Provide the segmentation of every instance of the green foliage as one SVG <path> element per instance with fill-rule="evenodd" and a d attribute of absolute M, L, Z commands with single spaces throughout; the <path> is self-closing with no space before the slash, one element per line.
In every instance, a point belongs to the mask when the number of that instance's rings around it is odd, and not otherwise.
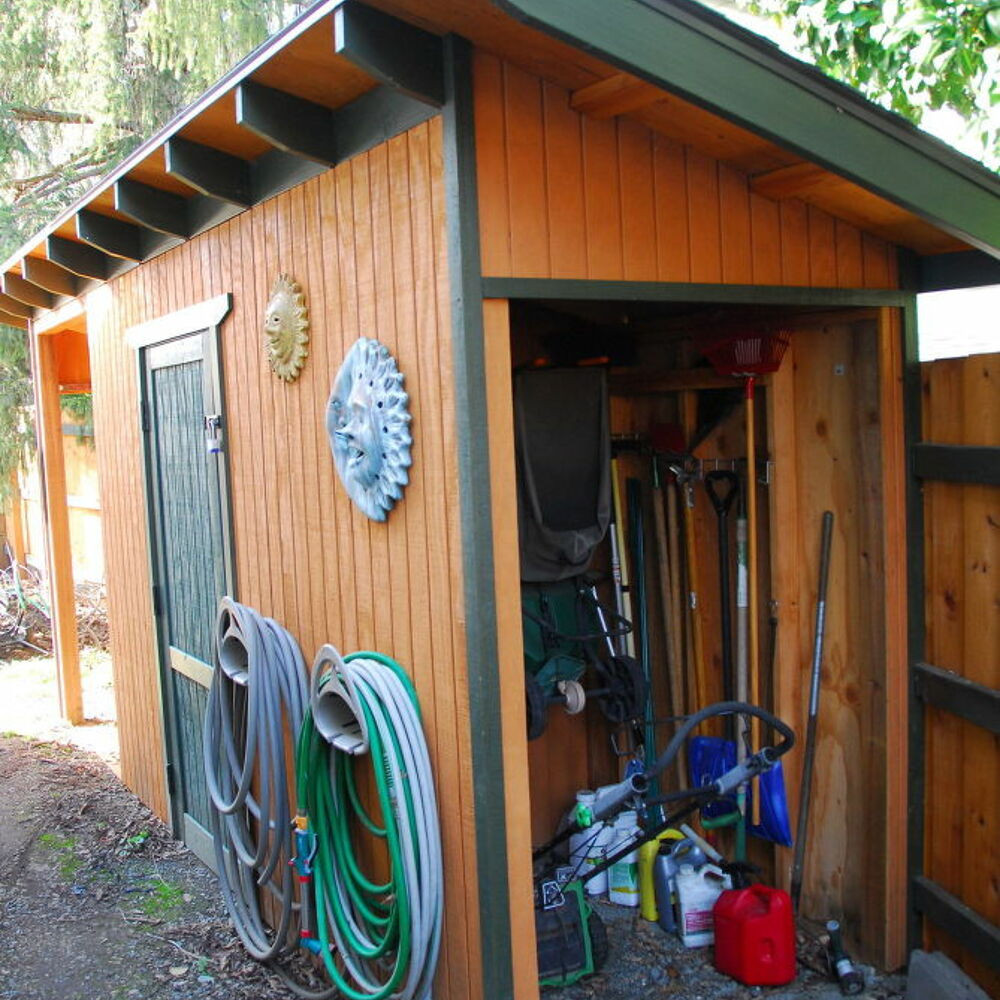
<path fill-rule="evenodd" d="M 26 335 L 22 330 L 0 324 L 0 509 L 5 506 L 10 496 L 14 474 L 34 449 L 34 435 L 32 414 L 33 398 L 30 378 Z"/>
<path fill-rule="evenodd" d="M 740 0 L 741 6 L 791 27 L 808 56 L 826 73 L 860 89 L 869 97 L 918 123 L 927 109 L 949 108 L 961 115 L 981 141 L 983 160 L 997 167 L 1000 161 L 1000 0 Z"/>
<path fill-rule="evenodd" d="M 93 412 L 92 397 L 91 393 L 75 393 L 62 396 L 60 401 L 62 412 L 79 423 L 85 425 L 92 424 Z"/>
<path fill-rule="evenodd" d="M 294 16 L 303 4 L 276 0 L 58 0 L 4 0 L 4 43 L 0 48 L 0 260 L 78 197 L 99 176 L 155 131 L 248 52 Z"/>

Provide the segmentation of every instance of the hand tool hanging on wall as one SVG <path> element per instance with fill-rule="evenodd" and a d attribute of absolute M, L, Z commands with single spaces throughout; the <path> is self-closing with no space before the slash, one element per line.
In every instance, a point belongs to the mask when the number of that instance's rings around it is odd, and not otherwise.
<path fill-rule="evenodd" d="M 626 498 L 628 505 L 629 527 L 633 572 L 632 576 L 635 599 L 631 607 L 635 616 L 633 621 L 639 640 L 639 659 L 646 684 L 646 699 L 644 717 L 645 764 L 650 767 L 656 758 L 654 698 L 650 654 L 649 630 L 645 572 L 646 564 L 643 501 L 640 480 L 631 477 L 626 480 Z"/>
<path fill-rule="evenodd" d="M 813 657 L 805 750 L 800 789 L 798 819 L 790 891 L 794 908 L 797 913 L 801 892 L 811 793 L 812 776 L 815 754 L 823 646 L 825 627 L 827 585 L 829 572 L 832 532 L 834 517 L 832 511 L 825 511 L 822 520 L 821 549 L 817 603 L 815 616 Z"/>
<path fill-rule="evenodd" d="M 623 511 L 619 481 L 618 458 L 611 458 L 612 511 L 612 526 L 614 534 L 612 541 L 612 553 L 613 571 L 616 551 L 619 571 L 616 581 L 616 604 L 619 604 L 618 613 L 628 621 L 633 621 L 629 568 L 623 523 Z M 634 633 L 629 633 L 622 637 L 624 645 L 623 654 L 635 657 Z"/>
<path fill-rule="evenodd" d="M 744 379 L 746 417 L 747 471 L 749 622 L 749 643 L 751 698 L 757 704 L 760 700 L 757 572 L 756 464 L 754 392 L 756 377 L 778 370 L 788 344 L 787 338 L 771 331 L 758 329 L 751 332 L 723 338 L 706 349 L 705 353 L 718 373 Z"/>
<path fill-rule="evenodd" d="M 683 517 L 686 584 L 686 603 L 688 618 L 688 632 L 689 640 L 686 645 L 686 661 L 689 683 L 693 685 L 692 699 L 695 705 L 708 704 L 707 679 L 703 653 L 702 612 L 700 602 L 695 517 L 696 494 L 694 488 L 694 475 L 680 468 L 675 472 L 681 497 Z"/>
<path fill-rule="evenodd" d="M 662 613 L 670 689 L 669 713 L 673 716 L 680 716 L 684 714 L 683 674 L 679 644 L 679 618 L 680 588 L 675 585 L 675 569 L 678 554 L 676 548 L 672 554 L 668 545 L 667 527 L 663 503 L 665 493 L 660 476 L 658 458 L 654 455 L 652 464 L 653 486 L 653 504 Z M 686 763 L 682 749 L 677 762 L 678 789 L 685 786 Z M 676 546 L 676 534 L 673 538 Z"/>
<path fill-rule="evenodd" d="M 713 470 L 704 476 L 704 486 L 717 517 L 719 565 L 720 627 L 722 646 L 723 700 L 732 700 L 734 691 L 731 610 L 728 515 L 739 492 L 739 478 L 734 472 L 726 470 Z"/>

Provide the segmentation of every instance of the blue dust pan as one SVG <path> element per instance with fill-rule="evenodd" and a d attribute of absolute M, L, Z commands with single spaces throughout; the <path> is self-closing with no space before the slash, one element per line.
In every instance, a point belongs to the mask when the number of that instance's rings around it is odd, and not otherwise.
<path fill-rule="evenodd" d="M 747 791 L 747 813 L 752 816 L 752 797 L 758 784 L 761 797 L 760 824 L 748 824 L 747 830 L 751 835 L 788 847 L 793 846 L 782 767 L 780 762 L 749 785 Z M 688 740 L 688 762 L 691 787 L 701 787 L 715 780 L 736 765 L 736 747 L 734 742 L 717 737 L 699 736 Z M 713 819 L 733 813 L 736 809 L 736 798 L 726 798 L 705 805 L 701 812 L 706 818 Z"/>

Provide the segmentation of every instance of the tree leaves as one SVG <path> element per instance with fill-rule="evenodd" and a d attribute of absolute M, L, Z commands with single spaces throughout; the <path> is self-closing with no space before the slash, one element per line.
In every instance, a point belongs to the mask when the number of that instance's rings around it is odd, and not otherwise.
<path fill-rule="evenodd" d="M 281 0 L 5 0 L 4 45 L 0 47 L 0 260 L 83 192 L 92 181 L 148 137 L 253 48 L 286 23 L 306 4 Z"/>
<path fill-rule="evenodd" d="M 794 0 L 739 0 L 740 6 L 791 27 L 806 52 L 822 71 L 863 91 L 870 98 L 919 123 L 925 111 L 947 107 L 964 117 L 972 133 L 979 136 L 982 160 L 995 168 L 1000 167 L 1000 121 L 993 110 L 1000 101 L 1000 3 L 996 0 Z"/>

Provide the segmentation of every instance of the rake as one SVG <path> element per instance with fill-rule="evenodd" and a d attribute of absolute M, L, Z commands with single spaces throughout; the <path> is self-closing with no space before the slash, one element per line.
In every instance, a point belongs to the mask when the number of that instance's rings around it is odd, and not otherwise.
<path fill-rule="evenodd" d="M 753 703 L 759 704 L 760 694 L 758 635 L 756 488 L 754 389 L 757 377 L 778 370 L 789 342 L 786 336 L 770 331 L 757 329 L 753 331 L 724 337 L 705 348 L 704 352 L 717 373 L 744 380 L 747 461 L 747 487 L 746 491 L 748 548 L 747 556 L 750 677 Z M 759 795 L 754 803 L 754 822 L 759 824 Z"/>

